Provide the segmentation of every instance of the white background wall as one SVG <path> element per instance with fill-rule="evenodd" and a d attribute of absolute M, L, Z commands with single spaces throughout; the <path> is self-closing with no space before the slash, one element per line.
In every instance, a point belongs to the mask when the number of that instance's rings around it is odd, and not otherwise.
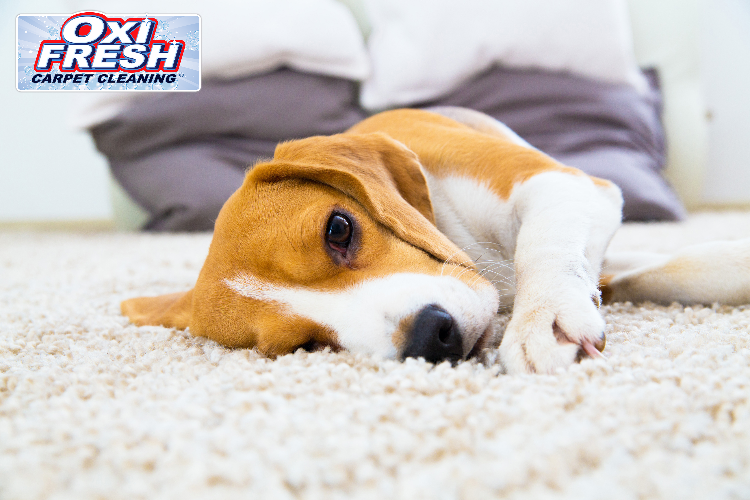
<path fill-rule="evenodd" d="M 63 0 L 0 0 L 0 142 L 2 146 L 0 157 L 0 223 L 12 221 L 98 220 L 112 218 L 106 161 L 96 152 L 86 133 L 71 130 L 67 125 L 75 97 L 64 92 L 24 93 L 15 91 L 15 18 L 18 13 L 65 13 L 70 11 Z M 750 0 L 700 0 L 701 21 L 699 49 L 709 137 L 707 160 L 702 192 L 703 202 L 721 205 L 750 204 Z"/>
<path fill-rule="evenodd" d="M 704 180 L 703 196 L 706 203 L 727 204 L 750 203 L 750 0 L 703 0 L 701 7 L 702 28 L 701 65 L 704 95 L 708 116 L 709 148 L 707 154 L 707 168 Z"/>
<path fill-rule="evenodd" d="M 0 207 L 0 223 L 13 221 L 99 220 L 112 218 L 106 162 L 95 150 L 88 134 L 71 130 L 67 123 L 76 96 L 63 92 L 16 92 L 16 47 L 15 36 L 16 16 L 20 13 L 65 13 L 70 11 L 62 0 L 0 0 L 0 117 Z"/>

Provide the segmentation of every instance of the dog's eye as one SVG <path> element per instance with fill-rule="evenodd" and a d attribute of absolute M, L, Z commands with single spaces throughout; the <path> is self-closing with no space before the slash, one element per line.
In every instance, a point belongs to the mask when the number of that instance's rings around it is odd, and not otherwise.
<path fill-rule="evenodd" d="M 345 252 L 350 243 L 352 235 L 352 223 L 346 216 L 336 213 L 334 213 L 329 219 L 326 232 L 326 240 L 329 246 L 340 252 Z"/>

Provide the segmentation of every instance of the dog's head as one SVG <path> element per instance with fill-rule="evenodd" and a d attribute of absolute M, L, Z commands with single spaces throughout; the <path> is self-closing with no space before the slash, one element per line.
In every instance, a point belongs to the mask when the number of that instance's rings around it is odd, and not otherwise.
<path fill-rule="evenodd" d="M 316 137 L 280 144 L 272 161 L 258 164 L 249 172 L 242 187 L 226 202 L 217 220 L 209 253 L 193 290 L 184 293 L 132 299 L 122 303 L 122 310 L 134 323 L 185 328 L 229 346 L 253 347 L 270 356 L 292 352 L 297 348 L 324 345 L 391 358 L 424 356 L 429 361 L 460 360 L 484 343 L 499 302 L 495 288 L 478 274 L 470 258 L 436 229 L 427 183 L 416 155 L 400 143 L 381 133 Z"/>

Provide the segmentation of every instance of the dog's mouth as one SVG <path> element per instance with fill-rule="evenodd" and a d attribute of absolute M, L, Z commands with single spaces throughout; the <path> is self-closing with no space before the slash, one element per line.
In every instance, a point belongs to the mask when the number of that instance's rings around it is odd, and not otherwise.
<path fill-rule="evenodd" d="M 471 359 L 477 356 L 487 347 L 489 347 L 490 340 L 493 336 L 494 330 L 492 323 L 490 323 L 474 344 L 474 345 L 466 357 L 466 359 Z"/>

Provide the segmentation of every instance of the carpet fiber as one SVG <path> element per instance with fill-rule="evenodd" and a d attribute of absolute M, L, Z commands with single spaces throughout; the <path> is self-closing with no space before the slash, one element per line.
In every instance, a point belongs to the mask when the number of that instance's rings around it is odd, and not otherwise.
<path fill-rule="evenodd" d="M 435 366 L 419 361 L 393 362 L 346 354 L 299 352 L 271 361 L 248 349 L 231 350 L 184 332 L 158 327 L 135 327 L 119 314 L 119 302 L 128 297 L 185 290 L 194 283 L 211 239 L 207 235 L 0 232 L 0 499 L 232 499 L 237 498 L 404 499 L 559 498 L 582 499 L 750 499 L 750 307 L 616 304 L 602 308 L 607 320 L 607 361 L 587 360 L 553 376 L 505 376 L 492 360 Z M 689 243 L 750 236 L 750 213 L 695 214 L 686 224 L 628 225 L 612 242 L 615 249 L 670 250 Z"/>

